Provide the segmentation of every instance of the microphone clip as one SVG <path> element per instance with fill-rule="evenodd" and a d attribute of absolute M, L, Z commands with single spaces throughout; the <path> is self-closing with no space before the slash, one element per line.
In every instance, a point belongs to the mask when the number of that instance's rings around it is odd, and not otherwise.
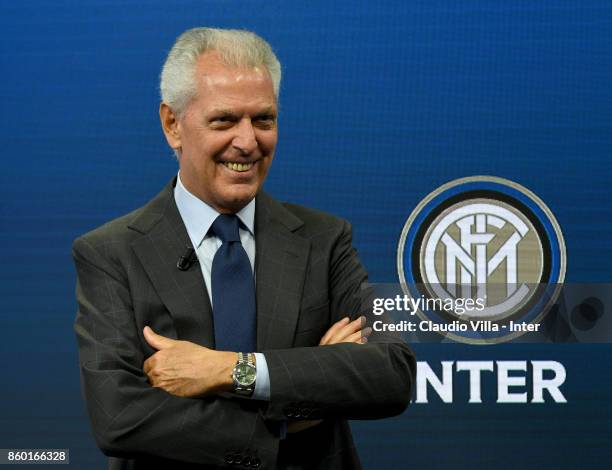
<path fill-rule="evenodd" d="M 176 266 L 181 271 L 187 271 L 193 264 L 197 262 L 197 257 L 193 248 L 187 245 L 185 251 L 178 260 Z"/>

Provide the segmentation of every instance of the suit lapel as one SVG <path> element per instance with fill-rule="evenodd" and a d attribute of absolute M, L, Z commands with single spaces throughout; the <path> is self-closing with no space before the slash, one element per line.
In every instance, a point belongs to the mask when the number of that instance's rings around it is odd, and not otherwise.
<path fill-rule="evenodd" d="M 257 350 L 291 348 L 299 314 L 306 269 L 310 250 L 310 242 L 293 232 L 304 223 L 279 203 L 262 191 L 257 197 L 255 226 L 256 242 L 256 279 L 257 313 Z"/>
<path fill-rule="evenodd" d="M 214 336 L 211 305 L 199 265 L 195 263 L 186 271 L 179 270 L 175 264 L 191 243 L 173 197 L 174 180 L 154 199 L 146 206 L 140 216 L 131 223 L 130 228 L 140 232 L 144 235 L 132 243 L 132 247 L 154 286 L 157 293 L 172 316 L 179 338 L 212 348 L 214 347 Z"/>

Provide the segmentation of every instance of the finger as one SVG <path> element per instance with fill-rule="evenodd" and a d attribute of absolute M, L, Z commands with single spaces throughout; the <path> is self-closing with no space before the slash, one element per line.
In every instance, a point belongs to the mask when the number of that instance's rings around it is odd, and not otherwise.
<path fill-rule="evenodd" d="M 351 335 L 361 330 L 362 326 L 365 322 L 365 317 L 360 316 L 342 328 L 336 333 L 332 339 L 333 342 L 341 342 Z"/>
<path fill-rule="evenodd" d="M 148 375 L 150 370 L 152 369 L 152 365 L 149 359 L 148 359 L 144 362 L 143 366 L 143 370 L 146 375 Z"/>
<path fill-rule="evenodd" d="M 358 343 L 362 344 L 367 343 L 371 330 L 370 328 L 364 328 L 364 329 L 354 333 L 350 335 L 345 339 L 341 342 L 347 342 Z"/>
<path fill-rule="evenodd" d="M 146 375 L 148 375 L 155 369 L 156 359 L 157 361 L 156 354 L 155 354 L 151 356 L 143 363 L 143 371 L 144 371 Z"/>
<path fill-rule="evenodd" d="M 355 332 L 359 327 L 359 318 L 351 322 L 347 316 L 343 321 L 344 322 L 335 325 L 334 324 L 335 328 L 331 328 L 328 332 L 329 334 L 326 340 L 326 344 L 335 344 L 340 342 L 344 339 L 349 335 Z"/>
<path fill-rule="evenodd" d="M 148 326 L 145 326 L 143 332 L 145 338 L 148 344 L 152 347 L 158 350 L 164 349 L 170 347 L 177 341 L 157 334 Z"/>
<path fill-rule="evenodd" d="M 321 340 L 319 344 L 322 345 L 328 344 L 329 341 L 332 336 L 345 325 L 349 323 L 349 317 L 345 317 L 340 320 L 332 325 L 324 335 Z"/>
<path fill-rule="evenodd" d="M 148 365 L 144 366 L 148 368 L 148 371 L 145 371 L 145 375 L 149 384 L 152 386 L 156 385 L 155 384 L 155 378 L 151 373 L 151 372 L 153 369 L 154 368 L 150 365 L 152 364 L 146 364 Z"/>

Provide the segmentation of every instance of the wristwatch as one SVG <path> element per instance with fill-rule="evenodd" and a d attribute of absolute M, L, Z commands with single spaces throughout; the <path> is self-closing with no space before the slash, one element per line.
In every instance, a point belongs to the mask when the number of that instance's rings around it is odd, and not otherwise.
<path fill-rule="evenodd" d="M 255 388 L 256 376 L 255 354 L 249 353 L 250 354 L 239 352 L 237 361 L 232 373 L 232 376 L 234 388 L 234 393 L 245 396 L 251 396 Z"/>

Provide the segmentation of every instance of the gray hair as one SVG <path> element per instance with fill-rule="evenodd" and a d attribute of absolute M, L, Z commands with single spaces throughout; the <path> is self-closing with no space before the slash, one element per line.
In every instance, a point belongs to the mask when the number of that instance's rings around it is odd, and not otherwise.
<path fill-rule="evenodd" d="M 180 118 L 191 101 L 196 95 L 196 80 L 195 67 L 198 57 L 206 51 L 213 50 L 219 53 L 223 62 L 230 66 L 265 66 L 270 74 L 273 83 L 274 93 L 278 99 L 281 76 L 281 65 L 269 44 L 253 32 L 241 30 L 206 28 L 201 27 L 188 30 L 179 36 L 170 51 L 163 66 L 161 74 L 160 87 L 161 98 Z"/>

